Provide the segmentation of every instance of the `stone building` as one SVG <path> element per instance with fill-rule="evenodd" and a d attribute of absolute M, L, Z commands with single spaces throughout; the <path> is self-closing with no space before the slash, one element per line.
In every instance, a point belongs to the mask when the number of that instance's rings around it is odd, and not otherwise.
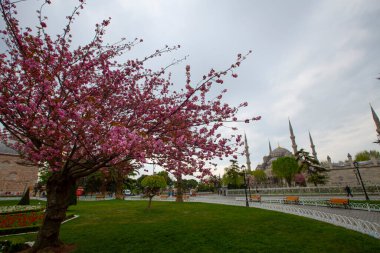
<path fill-rule="evenodd" d="M 38 168 L 21 158 L 19 154 L 15 151 L 0 143 L 0 195 L 4 195 L 8 194 L 15 195 L 21 195 L 28 186 L 32 190 L 34 186 L 38 179 Z"/>
<path fill-rule="evenodd" d="M 271 182 L 273 181 L 272 166 L 273 161 L 281 157 L 289 156 L 293 156 L 291 152 L 288 150 L 279 146 L 275 149 L 272 151 L 271 145 L 269 141 L 269 153 L 268 155 L 263 157 L 263 163 L 258 165 L 255 169 L 264 170 Z"/>
<path fill-rule="evenodd" d="M 322 165 L 326 166 L 328 179 L 326 186 L 347 185 L 359 185 L 360 183 L 359 176 L 353 162 L 352 157 L 349 153 L 346 162 L 333 163 L 328 155 L 327 158 L 327 163 Z M 271 145 L 269 141 L 269 154 L 263 157 L 263 163 L 259 164 L 255 169 L 264 170 L 268 178 L 270 183 L 275 182 L 272 172 L 272 162 L 280 157 L 289 156 L 294 156 L 298 150 L 292 125 L 289 119 L 289 128 L 291 141 L 293 150 L 293 154 L 287 149 L 279 147 L 272 151 Z M 358 165 L 363 182 L 370 185 L 380 185 L 380 159 L 376 159 L 372 157 L 369 161 L 358 162 Z M 378 140 L 380 140 L 380 121 L 371 105 L 371 110 L 374 122 L 375 122 Z M 311 153 L 317 160 L 317 153 L 310 132 L 309 133 L 310 145 L 311 149 Z"/>
<path fill-rule="evenodd" d="M 276 149 L 272 150 L 271 144 L 269 141 L 269 154 L 263 157 L 263 163 L 260 164 L 255 168 L 259 170 L 264 170 L 268 178 L 268 183 L 271 184 L 276 184 L 282 181 L 280 180 L 279 180 L 273 175 L 272 170 L 272 165 L 273 161 L 274 161 L 281 157 L 294 157 L 297 151 L 297 145 L 295 141 L 295 137 L 292 126 L 290 120 L 289 121 L 289 125 L 290 137 L 292 144 L 293 153 L 290 151 L 282 147 L 278 146 Z M 312 144 L 313 154 L 315 154 L 316 156 L 315 147 L 313 143 Z M 309 132 L 310 139 L 312 143 L 311 134 Z"/>
<path fill-rule="evenodd" d="M 332 163 L 330 156 L 327 157 L 328 161 L 327 166 L 329 179 L 326 186 L 332 186 L 341 185 L 339 186 L 349 185 L 351 186 L 360 185 L 360 181 L 359 176 L 353 162 L 352 157 L 349 153 L 348 155 L 348 160 L 344 162 L 336 163 Z M 366 161 L 358 162 L 359 172 L 363 181 L 367 185 L 380 185 L 380 159 L 371 158 L 373 159 Z"/>
<path fill-rule="evenodd" d="M 331 161 L 331 157 L 327 156 L 327 163 L 328 175 L 329 179 L 326 185 L 360 185 L 360 180 L 351 155 L 349 153 L 347 156 L 348 160 L 346 162 L 334 163 Z M 370 185 L 380 185 L 380 159 L 372 158 L 368 161 L 358 162 L 359 172 L 364 183 Z M 378 117 L 372 106 L 370 106 L 373 119 L 376 127 L 377 136 L 378 142 L 380 139 L 380 122 Z"/>

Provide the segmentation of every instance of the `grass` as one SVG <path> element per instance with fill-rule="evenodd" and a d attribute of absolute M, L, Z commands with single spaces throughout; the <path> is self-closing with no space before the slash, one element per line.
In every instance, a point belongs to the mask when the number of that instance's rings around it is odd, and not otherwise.
<path fill-rule="evenodd" d="M 195 203 L 154 202 L 151 210 L 146 210 L 147 202 L 143 201 L 113 201 L 79 202 L 77 206 L 71 206 L 69 211 L 80 215 L 80 217 L 62 225 L 61 232 L 61 238 L 66 243 L 74 243 L 77 247 L 76 252 L 163 252 L 167 253 L 176 252 L 335 252 L 380 252 L 380 240 L 371 237 L 360 233 L 302 217 L 258 209 L 231 206 Z M 2 237 L 0 240 L 8 239 L 14 242 L 33 241 L 36 234 Z"/>
<path fill-rule="evenodd" d="M 371 201 L 363 200 L 350 200 L 350 202 L 361 203 L 377 204 L 380 204 L 380 200 L 369 200 Z"/>

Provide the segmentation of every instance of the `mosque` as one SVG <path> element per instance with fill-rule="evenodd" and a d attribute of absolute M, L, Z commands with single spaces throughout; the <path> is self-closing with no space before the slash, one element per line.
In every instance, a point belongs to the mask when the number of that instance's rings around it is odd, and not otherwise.
<path fill-rule="evenodd" d="M 327 158 L 327 163 L 322 165 L 326 167 L 328 180 L 325 186 L 348 185 L 359 185 L 360 183 L 351 155 L 348 153 L 346 162 L 333 163 L 328 155 Z M 267 176 L 269 185 L 275 185 L 282 181 L 278 180 L 272 173 L 272 162 L 281 157 L 294 157 L 297 151 L 297 146 L 291 122 L 289 121 L 290 138 L 292 145 L 293 152 L 279 146 L 273 150 L 269 141 L 269 153 L 263 157 L 263 162 L 257 165 L 256 170 L 263 170 Z M 380 160 L 373 157 L 368 161 L 359 162 L 360 174 L 365 182 L 371 185 L 380 185 Z M 380 122 L 378 117 L 371 105 L 372 116 L 376 126 L 376 131 L 380 140 Z M 251 168 L 249 149 L 246 136 L 245 137 L 245 152 L 248 169 Z M 311 153 L 314 158 L 318 159 L 315 147 L 311 134 L 309 133 L 310 145 L 311 149 Z"/>

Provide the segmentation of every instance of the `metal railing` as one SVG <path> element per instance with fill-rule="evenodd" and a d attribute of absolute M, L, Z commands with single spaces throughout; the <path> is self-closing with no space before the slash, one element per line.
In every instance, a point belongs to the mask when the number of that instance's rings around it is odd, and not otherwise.
<path fill-rule="evenodd" d="M 322 221 L 353 230 L 372 236 L 376 238 L 380 239 L 380 225 L 376 223 L 362 220 L 360 219 L 329 213 L 319 211 L 310 209 L 298 208 L 294 206 L 273 204 L 267 203 L 251 203 L 251 207 L 252 206 L 263 209 L 278 211 L 286 213 L 293 214 L 314 219 Z"/>
<path fill-rule="evenodd" d="M 371 211 L 380 212 L 380 204 L 361 203 L 359 202 L 351 202 L 348 206 L 350 209 Z M 306 199 L 300 199 L 298 203 L 301 205 L 310 206 L 315 206 L 328 207 L 330 206 L 327 199 L 322 199 L 310 200 Z M 284 204 L 284 200 L 282 199 L 262 199 L 261 201 L 262 203 L 279 204 Z M 236 197 L 235 200 L 240 201 L 245 201 L 245 197 Z"/>
<path fill-rule="evenodd" d="M 331 195 L 345 195 L 346 193 L 344 187 L 338 186 L 321 186 L 319 187 L 299 187 L 265 188 L 252 188 L 251 191 L 252 194 L 268 195 L 268 196 L 273 195 L 290 195 L 288 194 L 304 196 Z M 380 185 L 366 185 L 366 190 L 368 194 L 375 195 L 380 195 Z M 226 189 L 226 195 L 229 196 L 235 197 L 244 195 L 244 189 Z M 351 188 L 352 194 L 356 195 L 360 195 L 364 194 L 363 189 L 359 186 L 352 186 Z"/>
<path fill-rule="evenodd" d="M 292 214 L 310 218 L 343 227 L 363 233 L 374 237 L 380 239 L 380 225 L 374 222 L 367 221 L 352 217 L 345 216 L 311 209 L 302 208 L 292 205 L 282 205 L 278 204 L 283 202 L 281 199 L 274 200 L 269 200 L 269 203 L 263 202 L 265 203 L 249 202 L 250 207 L 252 207 Z M 205 199 L 190 199 L 190 201 L 220 204 L 240 206 L 244 206 L 246 201 L 237 201 L 231 198 L 217 199 Z"/>

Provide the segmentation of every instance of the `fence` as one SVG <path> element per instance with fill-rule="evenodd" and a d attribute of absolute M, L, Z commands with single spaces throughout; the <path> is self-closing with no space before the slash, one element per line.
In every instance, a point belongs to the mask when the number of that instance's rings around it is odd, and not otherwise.
<path fill-rule="evenodd" d="M 349 207 L 350 209 L 371 211 L 380 212 L 380 204 L 358 203 L 360 202 L 350 202 Z M 310 206 L 318 206 L 327 207 L 329 206 L 328 202 L 324 199 L 310 200 L 312 199 L 300 199 L 298 203 L 301 205 Z M 262 199 L 261 203 L 278 204 L 284 204 L 284 202 L 283 198 L 279 199 L 275 199 L 271 198 L 273 199 Z M 236 197 L 236 201 L 245 201 L 245 197 Z"/>
<path fill-rule="evenodd" d="M 301 208 L 294 205 L 280 205 L 281 200 L 277 199 L 278 200 L 269 200 L 269 203 L 262 203 L 250 202 L 248 206 L 252 207 L 292 214 L 310 218 L 318 220 L 353 230 L 372 236 L 376 238 L 380 239 L 380 225 L 376 223 L 359 219 L 357 218 L 344 216 L 332 213 L 324 212 L 316 210 Z M 245 199 L 243 198 L 236 198 L 236 201 L 232 198 L 217 198 L 213 199 L 205 198 L 196 198 L 189 201 L 198 202 L 202 202 L 220 204 L 240 206 L 245 206 Z M 244 201 L 238 201 L 243 199 Z"/>
<path fill-rule="evenodd" d="M 353 230 L 366 234 L 370 235 L 376 238 L 380 239 L 380 226 L 379 224 L 351 217 L 344 216 L 330 213 L 323 212 L 315 210 L 299 208 L 293 206 L 264 203 L 262 204 L 251 203 L 251 206 L 257 207 L 263 209 L 278 211 L 297 215 L 314 219 L 322 221 Z"/>
<path fill-rule="evenodd" d="M 271 195 L 298 195 L 302 196 L 335 195 L 345 195 L 346 193 L 344 187 L 336 186 L 322 186 L 318 187 L 299 187 L 277 188 L 256 188 L 250 189 L 251 194 L 257 194 L 270 196 Z M 245 189 L 226 189 L 226 196 L 236 197 L 245 195 Z M 366 188 L 367 193 L 371 195 L 380 195 L 380 185 L 367 185 Z M 363 195 L 364 193 L 363 189 L 359 186 L 351 187 L 352 194 L 357 195 Z"/>

